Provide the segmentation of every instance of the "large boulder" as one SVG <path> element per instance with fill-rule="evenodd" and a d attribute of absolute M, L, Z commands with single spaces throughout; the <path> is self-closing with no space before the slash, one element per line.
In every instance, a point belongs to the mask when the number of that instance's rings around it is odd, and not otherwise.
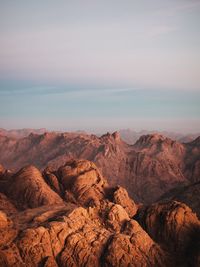
<path fill-rule="evenodd" d="M 51 189 L 45 182 L 39 170 L 33 166 L 29 166 L 22 168 L 18 173 L 13 176 L 7 189 L 7 195 L 9 195 L 20 207 L 25 208 L 29 207 L 31 208 L 38 207 L 42 205 L 48 205 L 61 203 L 63 202 L 60 196 L 52 190 Z"/>
<path fill-rule="evenodd" d="M 62 185 L 65 191 L 67 197 L 71 196 L 71 198 L 75 199 L 79 204 L 88 206 L 94 204 L 98 205 L 101 199 L 105 198 L 105 192 L 108 185 L 106 180 L 101 174 L 95 164 L 89 161 L 85 160 L 73 160 L 68 162 L 63 166 L 59 168 L 57 174 Z M 68 198 L 65 200 L 69 200 Z"/>

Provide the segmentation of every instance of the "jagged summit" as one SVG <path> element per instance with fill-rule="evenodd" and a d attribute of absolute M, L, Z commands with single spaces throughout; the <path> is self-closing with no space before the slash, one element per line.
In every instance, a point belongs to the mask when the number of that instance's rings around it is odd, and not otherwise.
<path fill-rule="evenodd" d="M 119 132 L 115 131 L 116 132 L 112 133 L 112 135 L 116 141 L 121 141 L 121 137 Z"/>
<path fill-rule="evenodd" d="M 156 143 L 162 143 L 164 142 L 170 144 L 176 142 L 172 140 L 171 139 L 164 136 L 160 134 L 156 133 L 153 134 L 143 135 L 136 141 L 135 146 L 145 146 L 143 147 L 147 146 L 152 145 Z"/>
<path fill-rule="evenodd" d="M 112 133 L 106 132 L 108 133 L 104 134 L 99 138 L 112 138 L 116 140 L 117 141 L 119 141 L 121 139 L 120 134 L 118 131 L 116 131 Z"/>

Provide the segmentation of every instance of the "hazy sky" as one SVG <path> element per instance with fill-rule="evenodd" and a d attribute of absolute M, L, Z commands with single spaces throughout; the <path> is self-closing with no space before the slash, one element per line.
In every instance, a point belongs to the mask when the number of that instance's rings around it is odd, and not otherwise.
<path fill-rule="evenodd" d="M 200 131 L 200 0 L 109 0 L 105 1 L 57 0 L 26 0 L 10 1 L 0 0 L 0 127 L 10 128 L 33 127 L 46 127 L 50 129 L 60 129 L 73 130 L 77 129 L 96 130 L 112 130 L 122 128 L 171 130 L 193 132 Z"/>

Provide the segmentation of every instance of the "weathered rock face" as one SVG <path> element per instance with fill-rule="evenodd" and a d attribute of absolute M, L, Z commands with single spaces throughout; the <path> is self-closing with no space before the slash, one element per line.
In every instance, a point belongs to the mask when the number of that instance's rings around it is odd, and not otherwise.
<path fill-rule="evenodd" d="M 129 198 L 127 191 L 123 188 L 122 187 L 118 187 L 115 191 L 113 197 L 113 202 L 122 206 L 126 211 L 129 215 L 131 217 L 132 217 L 136 214 L 137 210 L 137 206 L 131 198 Z"/>
<path fill-rule="evenodd" d="M 55 264 L 54 266 L 107 266 L 138 266 L 139 261 L 144 266 L 168 266 L 168 256 L 142 229 L 135 220 L 131 220 L 120 205 L 118 213 L 127 215 L 122 220 L 127 223 L 125 231 L 116 233 L 110 228 L 106 228 L 102 222 L 102 218 L 98 217 L 95 208 L 86 209 L 81 207 L 72 210 L 59 217 L 52 214 L 43 224 L 37 223 L 33 228 L 29 228 L 31 224 L 27 224 L 25 229 L 11 242 L 9 246 L 2 246 L 1 251 L 0 258 L 2 262 L 6 263 L 5 266 L 39 266 L 43 265 L 48 266 Z M 114 213 L 113 208 L 109 213 Z M 52 219 L 48 222 L 51 217 Z M 153 265 L 155 263 L 158 265 Z"/>
<path fill-rule="evenodd" d="M 17 230 L 13 228 L 13 224 L 12 222 L 7 216 L 4 212 L 0 211 L 0 243 L 0 247 L 3 246 L 8 243 L 8 244 L 15 238 L 17 234 Z"/>
<path fill-rule="evenodd" d="M 11 215 L 17 213 L 17 210 L 13 203 L 7 198 L 5 194 L 1 193 L 0 194 L 0 210 L 6 213 L 6 214 Z"/>
<path fill-rule="evenodd" d="M 7 188 L 6 192 L 11 198 L 11 199 L 15 200 L 19 207 L 26 208 L 30 207 L 31 208 L 38 207 L 42 205 L 46 205 L 57 204 L 62 202 L 62 200 L 58 194 L 57 194 L 52 190 L 50 188 L 45 182 L 41 174 L 38 169 L 33 166 L 28 166 L 23 168 L 16 174 L 9 179 Z"/>
<path fill-rule="evenodd" d="M 87 205 L 91 203 L 97 204 L 99 201 L 105 197 L 105 191 L 107 186 L 108 188 L 107 182 L 103 177 L 95 165 L 91 162 L 83 160 L 76 161 L 72 160 L 74 161 L 69 162 L 63 167 L 61 167 L 57 172 L 61 174 L 60 179 L 63 186 L 64 190 L 72 193 L 77 202 L 83 205 Z"/>
<path fill-rule="evenodd" d="M 149 266 L 173 266 L 174 264 L 173 260 L 167 255 L 167 253 L 162 250 L 159 245 L 154 242 L 135 220 L 129 220 L 123 232 L 112 236 L 112 238 L 109 243 L 106 253 L 105 258 L 105 266 Z"/>
<path fill-rule="evenodd" d="M 169 202 L 157 204 L 147 207 L 144 207 L 139 210 L 137 215 L 137 219 L 142 226 L 156 242 L 160 243 L 163 247 L 167 247 L 173 252 L 177 255 L 177 259 L 179 264 L 192 264 L 191 266 L 196 266 L 196 260 L 200 255 L 200 223 L 196 215 L 192 211 L 189 207 L 182 203 L 174 201 Z M 196 259 L 193 262 L 192 259 Z"/>
<path fill-rule="evenodd" d="M 172 201 L 167 203 L 157 204 L 147 207 L 135 204 L 129 197 L 127 192 L 123 187 L 110 188 L 98 169 L 92 162 L 81 160 L 76 161 L 71 160 L 57 170 L 48 168 L 42 174 L 33 166 L 26 167 L 17 173 L 5 179 L 5 195 L 0 193 L 0 266 L 11 267 L 37 267 L 44 266 L 48 267 L 65 266 L 107 267 L 150 266 L 172 267 L 177 266 L 199 266 L 199 221 L 194 213 L 184 204 Z M 12 202 L 8 197 L 12 197 Z"/>
<path fill-rule="evenodd" d="M 187 186 L 176 187 L 162 196 L 159 200 L 160 201 L 172 200 L 176 200 L 186 204 L 187 205 L 191 208 L 193 212 L 197 214 L 198 218 L 200 218 L 200 182 L 195 182 L 197 183 L 193 183 Z"/>
<path fill-rule="evenodd" d="M 63 198 L 67 201 L 77 203 L 81 205 L 98 204 L 101 199 L 105 198 L 106 190 L 108 186 L 107 182 L 101 174 L 95 164 L 89 161 L 85 160 L 70 160 L 56 171 L 52 171 L 48 168 L 43 173 L 46 178 L 47 183 L 51 185 L 52 189 L 53 189 L 61 195 L 63 195 Z"/>
<path fill-rule="evenodd" d="M 8 168 L 18 169 L 27 164 L 33 164 L 41 169 L 47 166 L 57 169 L 71 159 L 85 159 L 92 160 L 102 172 L 104 177 L 108 177 L 110 185 L 115 186 L 120 185 L 126 188 L 130 196 L 138 202 L 151 203 L 156 200 L 173 187 L 199 181 L 200 173 L 200 148 L 198 138 L 191 143 L 185 144 L 177 142 L 158 134 L 152 134 L 141 136 L 137 142 L 133 145 L 129 145 L 122 141 L 118 132 L 111 134 L 106 134 L 100 137 L 79 133 L 45 133 L 41 135 L 35 134 L 31 134 L 27 137 L 19 139 L 4 136 L 0 136 L 0 161 Z M 58 194 L 63 191 L 56 179 L 56 177 L 49 174 L 48 182 L 55 190 Z M 69 192 L 69 195 L 67 191 L 66 196 L 71 197 Z"/>

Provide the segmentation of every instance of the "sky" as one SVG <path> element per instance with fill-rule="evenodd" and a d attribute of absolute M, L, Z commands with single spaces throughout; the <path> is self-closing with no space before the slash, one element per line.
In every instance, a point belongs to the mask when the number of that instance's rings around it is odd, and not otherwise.
<path fill-rule="evenodd" d="M 103 131 L 112 131 L 123 128 L 130 128 L 136 130 L 164 130 L 180 132 L 200 132 L 200 0 L 108 0 L 83 0 L 33 0 L 25 0 L 11 1 L 0 0 L 0 127 L 9 129 L 18 128 L 39 128 L 43 127 L 54 130 L 83 130 L 96 132 Z"/>

